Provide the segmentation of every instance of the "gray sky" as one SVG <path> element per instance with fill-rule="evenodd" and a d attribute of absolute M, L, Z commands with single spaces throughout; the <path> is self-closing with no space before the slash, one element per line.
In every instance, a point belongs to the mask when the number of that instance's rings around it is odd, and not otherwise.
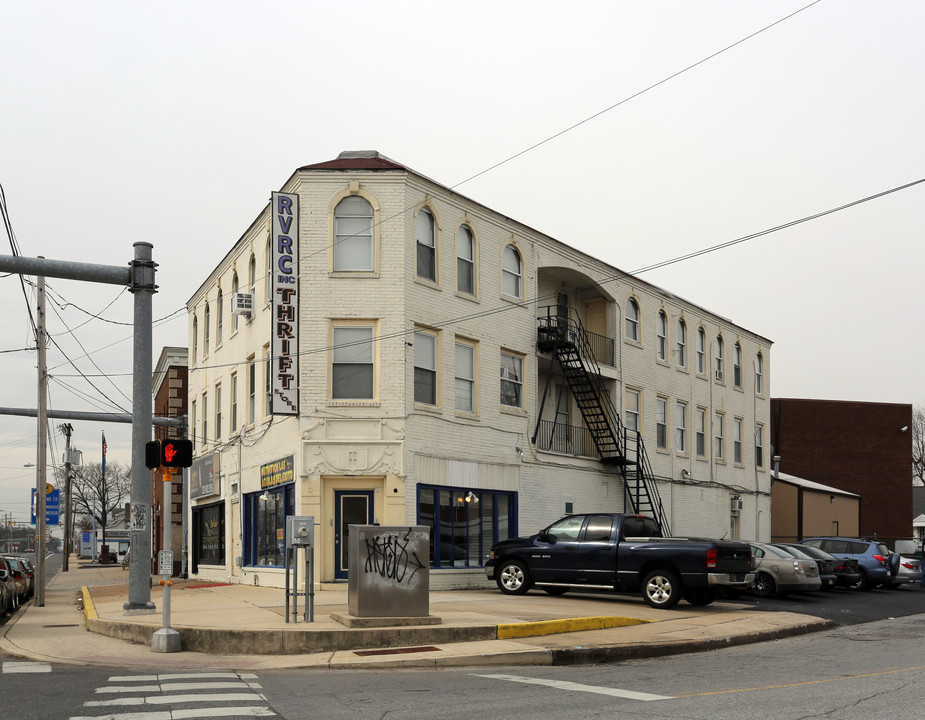
<path fill-rule="evenodd" d="M 925 178 L 921 84 L 925 2 L 824 0 L 679 75 L 672 76 L 788 16 L 811 2 L 744 3 L 737 0 L 637 2 L 482 2 L 222 3 L 0 2 L 0 179 L 21 254 L 121 266 L 132 260 L 132 242 L 151 241 L 159 268 L 153 315 L 164 318 L 180 308 L 295 168 L 351 150 L 374 149 L 450 187 L 589 118 L 568 132 L 458 187 L 459 192 L 628 272 L 756 233 Z M 925 378 L 918 367 L 925 343 L 916 327 L 925 247 L 921 242 L 924 184 L 641 277 L 773 340 L 769 375 L 772 396 L 925 404 Z M 56 347 L 49 350 L 52 408 L 78 410 L 131 409 L 131 327 L 92 320 L 82 310 L 122 324 L 132 322 L 132 296 L 118 288 L 50 279 L 49 286 L 66 309 L 48 307 L 50 332 L 85 375 L 110 399 L 81 379 Z M 36 407 L 35 352 L 6 352 L 33 345 L 23 292 L 16 276 L 0 278 L 0 406 Z M 0 510 L 27 519 L 34 472 L 36 424 L 33 419 L 0 417 Z M 110 462 L 130 464 L 130 426 L 76 422 L 74 440 L 88 462 L 100 462 L 100 432 L 106 432 Z M 155 330 L 154 347 L 186 344 L 186 317 L 182 313 Z M 64 439 L 57 438 L 49 456 L 59 463 Z M 4 233 L 0 254 L 13 254 Z"/>

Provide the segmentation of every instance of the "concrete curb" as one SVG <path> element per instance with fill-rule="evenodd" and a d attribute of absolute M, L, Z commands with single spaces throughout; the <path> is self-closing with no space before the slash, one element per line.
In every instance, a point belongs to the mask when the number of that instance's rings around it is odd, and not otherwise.
<path fill-rule="evenodd" d="M 617 627 L 623 627 L 652 622 L 643 619 L 615 616 L 594 616 L 586 617 L 567 618 L 554 620 L 501 624 L 497 626 L 497 639 L 509 639 L 592 630 L 596 630 Z"/>

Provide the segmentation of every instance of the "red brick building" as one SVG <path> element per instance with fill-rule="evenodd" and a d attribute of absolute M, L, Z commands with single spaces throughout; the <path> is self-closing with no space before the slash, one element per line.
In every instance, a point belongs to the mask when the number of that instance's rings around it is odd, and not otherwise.
<path fill-rule="evenodd" d="M 163 550 L 172 550 L 174 554 L 174 575 L 181 574 L 183 543 L 182 523 L 184 510 L 183 499 L 182 474 L 177 470 L 170 484 L 168 502 L 165 493 L 165 483 L 160 472 L 152 472 L 153 535 L 152 554 L 152 567 L 156 568 L 158 551 Z M 164 347 L 154 369 L 152 386 L 154 415 L 158 417 L 180 418 L 187 414 L 188 366 L 188 350 L 184 347 Z M 156 426 L 154 433 L 157 440 L 181 437 L 181 432 L 175 428 Z"/>
<path fill-rule="evenodd" d="M 780 457 L 780 471 L 860 495 L 860 535 L 884 538 L 912 538 L 912 405 L 785 398 L 771 398 L 771 432 L 772 453 Z"/>

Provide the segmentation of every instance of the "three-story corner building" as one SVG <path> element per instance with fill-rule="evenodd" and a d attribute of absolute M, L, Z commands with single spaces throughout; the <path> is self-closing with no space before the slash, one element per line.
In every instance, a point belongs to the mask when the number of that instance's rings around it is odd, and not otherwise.
<path fill-rule="evenodd" d="M 190 477 L 190 573 L 204 579 L 282 586 L 286 515 L 315 517 L 315 580 L 329 583 L 347 578 L 349 524 L 422 525 L 430 527 L 431 587 L 458 587 L 485 583 L 481 568 L 493 541 L 531 533 L 569 512 L 596 510 L 651 513 L 668 533 L 766 539 L 770 537 L 769 403 L 771 341 L 488 208 L 374 152 L 357 152 L 297 170 L 189 299 L 189 411 L 196 458 Z"/>

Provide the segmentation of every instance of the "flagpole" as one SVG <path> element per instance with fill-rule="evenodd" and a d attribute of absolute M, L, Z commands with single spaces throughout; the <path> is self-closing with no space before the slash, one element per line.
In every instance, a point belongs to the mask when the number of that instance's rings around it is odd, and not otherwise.
<path fill-rule="evenodd" d="M 108 549 L 106 545 L 106 458 L 107 446 L 104 432 L 102 432 L 102 472 L 101 483 L 102 487 L 101 504 L 102 528 L 102 535 L 100 564 L 108 564 L 109 558 Z M 104 551 L 106 555 L 105 561 L 102 555 Z"/>

